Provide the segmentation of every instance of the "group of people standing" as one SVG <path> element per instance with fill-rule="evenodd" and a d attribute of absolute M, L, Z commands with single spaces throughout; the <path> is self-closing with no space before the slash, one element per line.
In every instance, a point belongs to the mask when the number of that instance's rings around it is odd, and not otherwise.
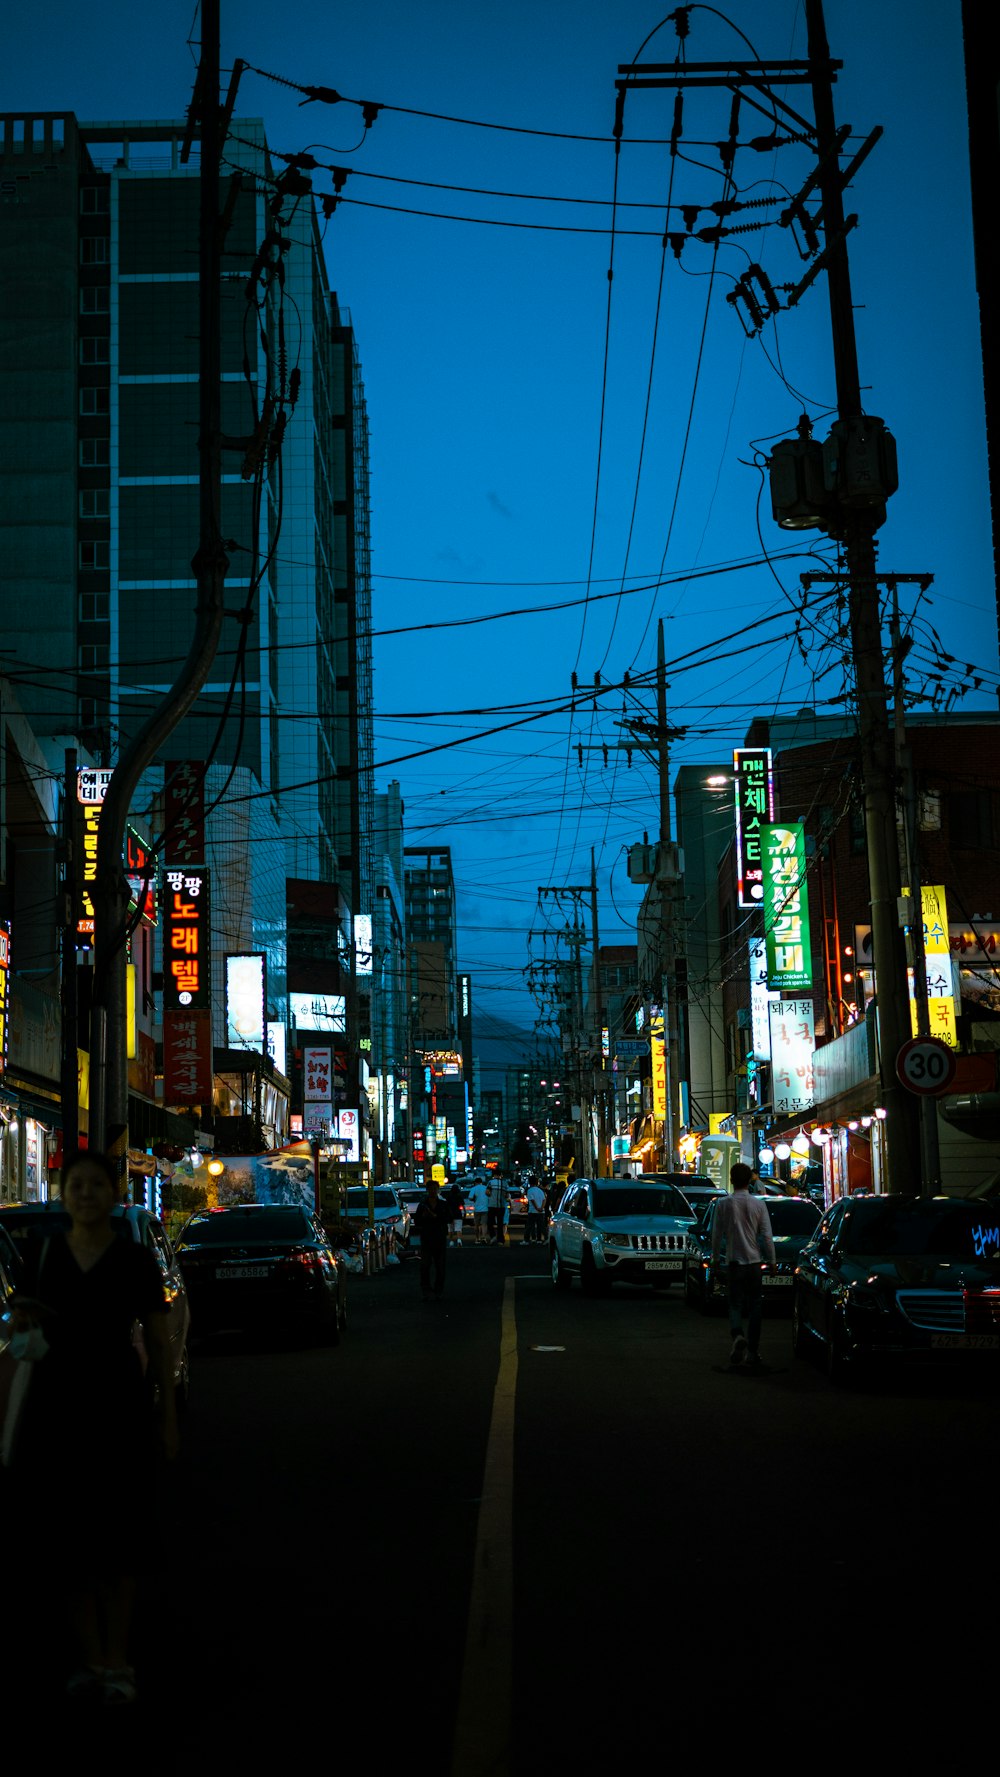
<path fill-rule="evenodd" d="M 437 1180 L 430 1180 L 414 1214 L 413 1227 L 420 1244 L 421 1288 L 424 1300 L 440 1299 L 444 1288 L 447 1248 L 461 1247 L 466 1202 L 471 1206 L 474 1221 L 475 1245 L 505 1245 L 511 1212 L 509 1189 L 503 1178 L 488 1179 L 477 1178 L 465 1193 L 456 1180 L 443 1195 Z M 536 1176 L 532 1175 L 527 1192 L 527 1211 L 524 1236 L 525 1244 L 544 1243 L 548 1194 Z"/>

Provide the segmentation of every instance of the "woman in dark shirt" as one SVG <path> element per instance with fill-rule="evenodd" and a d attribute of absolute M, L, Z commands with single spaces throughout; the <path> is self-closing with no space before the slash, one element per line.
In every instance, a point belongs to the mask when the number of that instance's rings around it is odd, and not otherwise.
<path fill-rule="evenodd" d="M 51 1236 L 40 1249 L 29 1294 L 15 1299 L 16 1326 L 42 1325 L 49 1351 L 35 1362 L 11 1460 L 11 1478 L 23 1498 L 58 1520 L 69 1503 L 101 1514 L 129 1504 L 152 1484 L 158 1431 L 164 1454 L 172 1459 L 177 1447 L 176 1411 L 162 1279 L 152 1254 L 115 1234 L 111 1217 L 118 1200 L 117 1178 L 111 1163 L 100 1153 L 83 1150 L 69 1157 L 62 1174 L 62 1201 L 72 1223 L 68 1233 Z M 133 1589 L 127 1536 L 114 1535 L 75 1541 L 71 1550 L 57 1551 L 63 1577 L 72 1596 L 83 1669 L 70 1684 L 74 1690 L 98 1687 L 107 1702 L 132 1702 L 135 1677 L 128 1663 L 128 1636 Z M 157 1413 L 132 1335 L 136 1321 L 142 1326 L 151 1379 L 157 1386 Z"/>

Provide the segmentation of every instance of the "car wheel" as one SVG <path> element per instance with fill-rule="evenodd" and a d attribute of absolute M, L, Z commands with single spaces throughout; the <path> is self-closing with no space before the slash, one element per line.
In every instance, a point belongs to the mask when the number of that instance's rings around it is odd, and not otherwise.
<path fill-rule="evenodd" d="M 571 1285 L 571 1276 L 560 1258 L 557 1248 L 554 1243 L 550 1247 L 550 1257 L 552 1281 L 556 1288 L 564 1291 L 569 1289 Z"/>

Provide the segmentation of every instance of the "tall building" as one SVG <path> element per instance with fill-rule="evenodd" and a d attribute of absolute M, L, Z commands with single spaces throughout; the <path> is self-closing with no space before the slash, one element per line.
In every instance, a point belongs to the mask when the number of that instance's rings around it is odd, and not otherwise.
<path fill-rule="evenodd" d="M 197 141 L 186 146 L 184 121 L 83 123 L 70 113 L 0 117 L 0 195 L 12 275 L 0 283 L 0 371 L 7 394 L 0 417 L 0 519 L 4 548 L 4 649 L 35 733 L 73 737 L 108 765 L 174 683 L 194 633 L 199 512 L 199 174 Z M 222 457 L 221 528 L 229 558 L 222 639 L 210 679 L 167 745 L 170 760 L 207 760 L 241 775 L 223 788 L 224 800 L 258 798 L 269 834 L 277 822 L 287 877 L 329 883 L 346 895 L 354 921 L 370 921 L 374 903 L 370 542 L 367 420 L 359 354 L 350 319 L 330 289 L 313 204 L 280 192 L 259 119 L 232 122 L 224 154 L 221 349 Z M 356 1045 L 370 1012 L 363 990 L 353 997 Z M 231 818 L 218 842 L 227 851 Z"/>
<path fill-rule="evenodd" d="M 410 961 L 413 1040 L 416 1048 L 456 1047 L 458 1028 L 456 993 L 457 957 L 457 920 L 455 888 L 450 846 L 423 847 L 406 846 L 404 856 L 406 923 Z"/>

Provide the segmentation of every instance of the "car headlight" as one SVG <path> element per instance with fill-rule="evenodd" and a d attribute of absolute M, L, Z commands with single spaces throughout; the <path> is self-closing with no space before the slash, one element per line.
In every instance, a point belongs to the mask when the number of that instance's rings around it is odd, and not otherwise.
<path fill-rule="evenodd" d="M 617 1248 L 623 1248 L 628 1249 L 630 1246 L 630 1240 L 629 1236 L 619 1233 L 604 1233 L 601 1237 L 605 1246 Z"/>

